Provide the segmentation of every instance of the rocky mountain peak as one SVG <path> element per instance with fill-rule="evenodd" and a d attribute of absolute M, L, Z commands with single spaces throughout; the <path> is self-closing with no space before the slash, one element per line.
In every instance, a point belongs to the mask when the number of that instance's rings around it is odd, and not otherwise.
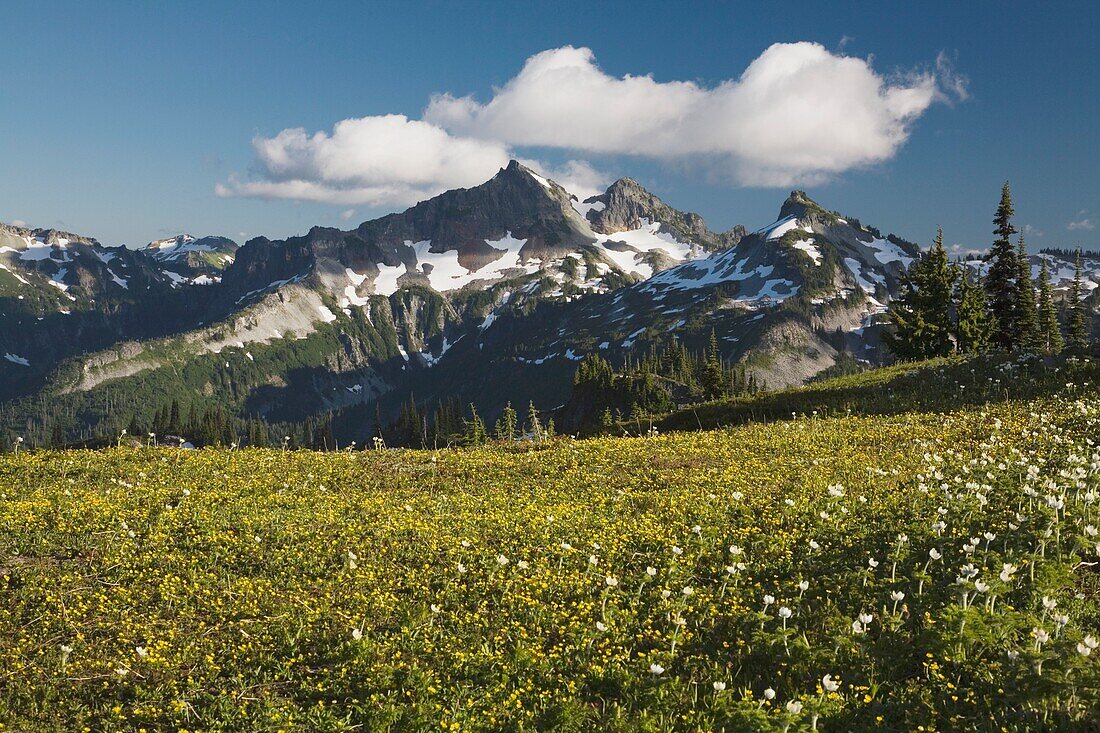
<path fill-rule="evenodd" d="M 149 242 L 145 247 L 145 249 L 153 250 L 171 246 L 176 246 L 186 244 L 192 242 L 195 238 L 189 234 L 182 233 L 174 236 Z"/>
<path fill-rule="evenodd" d="M 625 177 L 617 180 L 603 194 L 586 200 L 587 220 L 594 231 L 604 234 L 612 234 L 637 228 L 645 222 L 659 221 L 671 229 L 684 239 L 698 242 L 708 249 L 716 249 L 722 246 L 722 238 L 708 229 L 702 217 L 695 213 L 678 211 L 668 205 L 632 178 Z M 592 204 L 603 204 L 602 208 Z"/>
<path fill-rule="evenodd" d="M 803 190 L 793 190 L 784 202 L 781 208 L 779 218 L 794 217 L 804 221 L 814 219 L 823 224 L 835 223 L 839 219 L 837 215 L 825 209 L 807 195 Z"/>

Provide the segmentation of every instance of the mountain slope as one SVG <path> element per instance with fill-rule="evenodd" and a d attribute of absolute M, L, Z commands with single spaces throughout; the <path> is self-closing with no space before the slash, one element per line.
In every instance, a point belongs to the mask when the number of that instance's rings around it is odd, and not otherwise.
<path fill-rule="evenodd" d="M 577 361 L 595 352 L 620 365 L 674 339 L 699 352 L 714 333 L 723 357 L 766 387 L 794 386 L 841 364 L 882 361 L 879 334 L 884 311 L 908 263 L 920 252 L 916 245 L 825 209 L 798 190 L 782 203 L 775 222 L 750 234 L 742 227 L 716 234 L 696 215 L 673 209 L 630 178 L 618 180 L 602 194 L 583 201 L 552 181 L 514 161 L 481 186 L 454 190 L 347 231 L 319 227 L 285 240 L 254 239 L 239 248 L 229 239 L 180 235 L 136 251 L 103 247 L 93 240 L 42 230 L 0 230 L 0 339 L 0 399 L 7 430 L 39 435 L 59 429 L 71 439 L 111 433 L 176 399 L 195 410 L 218 404 L 235 416 L 297 421 L 334 412 L 343 435 L 363 439 L 378 421 L 387 422 L 410 400 L 427 409 L 444 402 L 475 403 L 490 421 L 507 402 L 552 408 L 567 402 Z M 1065 262 L 1053 268 L 1064 287 Z"/>
<path fill-rule="evenodd" d="M 199 393 L 220 399 L 240 413 L 299 418 L 311 411 L 306 400 L 293 400 L 300 408 L 289 410 L 277 386 L 292 383 L 283 365 L 264 375 L 220 377 L 242 355 L 251 360 L 257 351 L 315 350 L 307 393 L 315 398 L 314 413 L 357 401 L 365 406 L 384 392 L 403 391 L 416 373 L 439 364 L 465 336 L 487 331 L 500 307 L 524 314 L 544 303 L 568 304 L 586 296 L 612 291 L 721 245 L 723 238 L 710 232 L 696 215 L 677 212 L 633 182 L 620 181 L 605 194 L 615 217 L 594 224 L 581 213 L 589 209 L 559 185 L 514 162 L 480 187 L 448 192 L 404 212 L 366 222 L 350 232 L 316 227 L 306 235 L 277 242 L 255 238 L 239 249 L 229 239 L 180 236 L 152 243 L 140 251 L 106 249 L 88 240 L 96 260 L 127 256 L 148 277 L 144 288 L 116 306 L 113 319 L 92 307 L 86 317 L 103 317 L 102 333 L 76 341 L 58 337 L 56 327 L 41 327 L 42 343 L 13 334 L 2 341 L 15 360 L 0 367 L 36 378 L 10 381 L 7 396 L 32 395 L 48 383 L 41 396 L 63 397 L 73 413 L 88 403 L 105 402 L 108 391 L 123 392 L 161 372 L 177 374 L 206 363 Z M 127 319 L 144 311 L 156 326 L 130 324 Z M 229 397 L 217 386 L 227 379 L 234 385 Z M 57 309 L 40 317 L 57 320 Z M 93 422 L 107 419 L 105 413 L 88 418 Z"/>

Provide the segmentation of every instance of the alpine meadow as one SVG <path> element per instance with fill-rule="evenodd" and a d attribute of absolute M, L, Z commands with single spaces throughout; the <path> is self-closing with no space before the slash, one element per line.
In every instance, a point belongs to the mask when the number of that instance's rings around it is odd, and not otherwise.
<path fill-rule="evenodd" d="M 51 53 L 13 54 L 0 63 L 13 104 L 0 111 L 0 481 L 0 732 L 514 732 L 1100 731 L 1100 279 L 1098 86 L 1069 82 L 1100 73 L 1092 37 L 1100 12 L 1089 5 L 933 4 L 863 8 L 797 3 L 780 15 L 768 4 L 379 3 L 127 5 L 16 1 L 0 15 L 25 38 L 51 38 Z"/>

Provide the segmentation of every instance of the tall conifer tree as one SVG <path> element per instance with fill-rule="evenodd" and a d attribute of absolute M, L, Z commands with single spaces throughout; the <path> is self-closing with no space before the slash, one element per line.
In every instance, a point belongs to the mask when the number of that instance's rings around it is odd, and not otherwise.
<path fill-rule="evenodd" d="M 926 276 L 924 306 L 928 314 L 926 318 L 932 329 L 930 336 L 933 355 L 947 355 L 955 349 L 952 340 L 953 325 L 952 318 L 952 298 L 955 282 L 959 274 L 957 269 L 951 265 L 943 243 L 943 228 L 937 230 L 936 238 L 928 256 L 928 267 Z"/>
<path fill-rule="evenodd" d="M 1039 336 L 1038 317 L 1034 283 L 1031 277 L 1031 267 L 1024 238 L 1022 233 L 1018 241 L 1017 259 L 1018 273 L 1016 281 L 1016 342 L 1018 348 L 1029 351 L 1038 351 L 1042 349 L 1041 340 Z"/>
<path fill-rule="evenodd" d="M 715 331 L 712 329 L 704 359 L 700 381 L 705 397 L 712 399 L 723 396 L 727 391 L 724 371 L 721 360 L 721 356 Z"/>
<path fill-rule="evenodd" d="M 1002 189 L 1001 200 L 994 218 L 994 232 L 997 236 L 986 258 L 989 263 L 985 284 L 989 310 L 993 323 L 993 345 L 1004 350 L 1011 350 L 1017 346 L 1016 312 L 1016 282 L 1019 272 L 1016 251 L 1011 242 L 1011 236 L 1018 232 L 1011 221 L 1014 213 L 1009 184 L 1006 180 Z"/>
<path fill-rule="evenodd" d="M 958 276 L 958 270 L 950 265 L 943 244 L 942 230 L 939 230 L 931 250 L 911 264 L 903 279 L 904 293 L 892 304 L 889 314 L 894 329 L 886 337 L 887 346 L 898 356 L 918 359 L 950 354 L 954 348 L 952 337 L 955 330 L 951 315 L 954 284 Z"/>
<path fill-rule="evenodd" d="M 980 274 L 976 274 L 972 283 L 964 267 L 960 268 L 959 283 L 956 293 L 956 308 L 955 331 L 957 347 L 962 353 L 980 353 L 989 349 L 992 332 L 992 323 L 986 308 L 986 294 L 980 279 Z"/>
<path fill-rule="evenodd" d="M 1085 306 L 1082 299 L 1083 294 L 1082 277 L 1082 254 L 1079 248 L 1076 254 L 1074 279 L 1070 290 L 1068 311 L 1067 346 L 1071 349 L 1078 352 L 1084 351 L 1088 344 L 1088 339 L 1085 316 Z"/>
<path fill-rule="evenodd" d="M 1057 316 L 1057 310 L 1054 302 L 1046 257 L 1042 261 L 1039 278 L 1039 318 L 1038 325 L 1040 346 L 1045 353 L 1058 354 L 1062 349 L 1064 344 Z"/>

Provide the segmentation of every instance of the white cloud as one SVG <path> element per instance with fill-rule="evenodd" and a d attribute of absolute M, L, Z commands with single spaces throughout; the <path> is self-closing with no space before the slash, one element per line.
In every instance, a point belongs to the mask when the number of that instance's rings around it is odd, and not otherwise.
<path fill-rule="evenodd" d="M 520 163 L 529 168 L 558 183 L 581 200 L 603 193 L 612 181 L 613 177 L 595 168 L 585 160 L 570 160 L 563 165 L 557 166 L 541 162 L 537 160 L 519 159 Z"/>
<path fill-rule="evenodd" d="M 952 74 L 945 55 L 936 60 L 937 70 L 910 74 L 891 81 L 876 73 L 866 60 L 831 53 L 819 44 L 803 42 L 770 46 L 737 78 L 708 89 L 687 81 L 658 82 L 651 76 L 614 77 L 599 69 L 590 49 L 566 47 L 538 53 L 485 104 L 445 94 L 434 96 L 425 113 L 425 119 L 457 134 L 521 146 L 544 146 L 604 154 L 627 154 L 666 160 L 710 161 L 737 184 L 775 186 L 818 181 L 844 171 L 889 160 L 908 138 L 910 126 L 934 102 L 965 93 L 965 81 Z"/>
<path fill-rule="evenodd" d="M 14 219 L 11 223 L 14 227 L 27 228 L 27 224 L 24 220 L 18 219 Z"/>
<path fill-rule="evenodd" d="M 911 126 L 934 102 L 966 98 L 966 80 L 954 73 L 943 53 L 930 70 L 885 78 L 866 60 L 831 52 L 819 44 L 804 42 L 769 46 L 739 77 L 708 88 L 691 81 L 657 82 L 651 75 L 614 77 L 599 69 L 591 49 L 565 47 L 537 53 L 485 103 L 448 94 L 434 94 L 420 121 L 392 114 L 343 120 L 329 133 L 294 128 L 253 140 L 257 174 L 246 181 L 234 176 L 216 186 L 217 195 L 292 199 L 344 205 L 390 206 L 410 204 L 451 188 L 481 184 L 526 147 L 595 154 L 639 156 L 680 167 L 703 169 L 713 177 L 742 185 L 781 186 L 818 183 L 842 172 L 890 160 L 908 138 Z M 581 197 L 600 191 L 607 178 L 584 160 L 575 159 L 558 167 L 530 163 Z"/>
<path fill-rule="evenodd" d="M 273 138 L 257 137 L 252 141 L 261 180 L 241 181 L 234 178 L 216 187 L 218 196 L 246 196 L 262 198 L 284 198 L 340 204 L 363 204 L 377 206 L 414 203 L 450 188 L 473 185 L 484 181 L 508 163 L 509 153 L 502 143 L 453 136 L 435 125 L 397 115 L 386 115 L 343 120 L 335 125 L 331 134 L 320 132 L 310 135 L 302 128 L 285 129 Z"/>
<path fill-rule="evenodd" d="M 340 213 L 340 218 L 345 221 L 349 220 L 355 215 L 356 211 L 355 209 L 346 209 Z"/>
<path fill-rule="evenodd" d="M 1087 210 L 1082 210 L 1077 213 L 1077 218 L 1066 225 L 1066 228 L 1071 231 L 1091 231 L 1095 229 L 1096 225 L 1087 215 Z"/>

